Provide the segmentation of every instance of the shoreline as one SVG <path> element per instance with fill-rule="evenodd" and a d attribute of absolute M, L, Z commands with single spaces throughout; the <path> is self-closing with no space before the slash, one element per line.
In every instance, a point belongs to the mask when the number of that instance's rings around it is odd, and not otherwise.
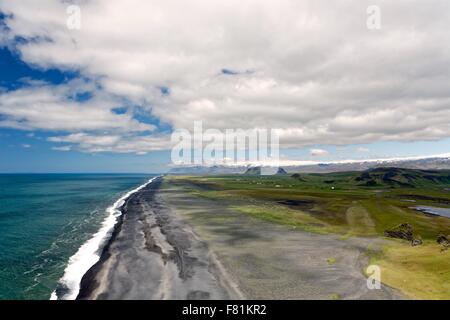
<path fill-rule="evenodd" d="M 197 237 L 189 226 L 173 212 L 171 207 L 167 206 L 161 194 L 167 191 L 161 189 L 163 177 L 156 179 L 150 184 L 130 196 L 122 207 L 122 213 L 120 221 L 116 225 L 112 235 L 105 247 L 98 262 L 87 271 L 81 281 L 77 300 L 128 300 L 193 299 L 221 299 L 242 298 L 237 288 L 225 274 L 223 268 L 209 249 L 208 244 Z"/>
<path fill-rule="evenodd" d="M 83 300 L 88 298 L 94 291 L 99 285 L 95 279 L 97 275 L 103 266 L 106 261 L 110 256 L 109 249 L 111 245 L 116 239 L 118 234 L 121 230 L 124 217 L 127 213 L 125 208 L 128 202 L 135 193 L 126 198 L 124 204 L 120 207 L 121 214 L 118 219 L 114 227 L 110 237 L 105 244 L 100 255 L 99 259 L 83 276 L 80 282 L 80 288 L 76 298 L 76 300 Z M 163 178 L 160 176 L 153 178 L 141 188 L 142 189 L 135 192 L 138 192 L 152 184 L 156 184 L 161 182 Z"/>
<path fill-rule="evenodd" d="M 51 294 L 50 300 L 71 300 L 76 299 L 81 289 L 81 284 L 82 280 L 92 267 L 97 264 L 103 254 L 105 247 L 109 245 L 112 236 L 118 223 L 121 221 L 123 214 L 122 209 L 130 197 L 137 192 L 151 184 L 157 177 L 153 177 L 143 184 L 127 192 L 114 202 L 115 203 L 105 210 L 110 213 L 103 221 L 98 231 L 94 234 L 84 243 L 80 247 L 75 254 L 71 256 L 62 276 L 58 282 L 57 286 Z M 85 269 L 82 273 L 78 270 Z"/>

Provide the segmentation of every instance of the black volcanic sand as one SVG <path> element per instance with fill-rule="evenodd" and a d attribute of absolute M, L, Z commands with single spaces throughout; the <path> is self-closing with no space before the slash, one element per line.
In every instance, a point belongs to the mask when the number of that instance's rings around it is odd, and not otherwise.
<path fill-rule="evenodd" d="M 404 299 L 396 290 L 384 286 L 379 290 L 368 290 L 363 272 L 368 262 L 365 253 L 368 247 L 380 246 L 379 239 L 355 238 L 340 240 L 337 236 L 313 234 L 265 222 L 234 211 L 229 204 L 200 197 L 191 193 L 193 186 L 185 186 L 174 183 L 169 179 L 161 178 L 130 197 L 124 206 L 122 216 L 109 243 L 105 248 L 100 260 L 82 279 L 79 299 L 304 299 Z"/>
<path fill-rule="evenodd" d="M 215 265 L 206 244 L 195 237 L 189 226 L 176 217 L 171 210 L 167 207 L 157 191 L 160 187 L 162 178 L 158 178 L 148 186 L 130 196 L 123 207 L 121 219 L 117 224 L 111 239 L 103 251 L 100 261 L 89 270 L 82 279 L 80 292 L 77 299 L 220 299 L 239 298 L 223 279 Z"/>
<path fill-rule="evenodd" d="M 243 204 L 224 199 L 214 200 L 197 196 L 192 191 L 197 189 L 191 185 L 165 179 L 161 192 L 162 196 L 176 214 L 190 225 L 199 238 L 207 242 L 210 249 L 214 254 L 228 280 L 237 287 L 241 296 L 252 299 L 406 299 L 398 291 L 382 285 L 380 290 L 369 290 L 363 270 L 368 266 L 367 248 L 375 249 L 383 244 L 383 239 L 354 237 L 344 240 L 337 235 L 324 235 L 309 233 L 290 227 L 271 223 L 240 213 L 232 208 Z M 297 205 L 306 206 L 309 204 L 288 202 L 284 199 L 286 205 Z"/>

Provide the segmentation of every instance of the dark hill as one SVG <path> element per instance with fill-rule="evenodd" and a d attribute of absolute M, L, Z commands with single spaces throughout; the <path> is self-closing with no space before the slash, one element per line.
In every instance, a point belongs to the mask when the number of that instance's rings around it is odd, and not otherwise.
<path fill-rule="evenodd" d="M 412 188 L 418 186 L 424 186 L 432 184 L 438 184 L 443 185 L 450 184 L 450 171 L 426 170 L 407 169 L 391 167 L 384 167 L 380 168 L 376 168 L 367 170 L 359 174 L 354 179 L 358 186 L 380 186 L 403 187 L 408 187 Z"/>
<path fill-rule="evenodd" d="M 244 174 L 247 175 L 261 175 L 261 167 L 252 167 L 248 168 Z"/>
<path fill-rule="evenodd" d="M 288 175 L 288 173 L 281 167 L 279 167 L 277 171 L 276 175 Z"/>

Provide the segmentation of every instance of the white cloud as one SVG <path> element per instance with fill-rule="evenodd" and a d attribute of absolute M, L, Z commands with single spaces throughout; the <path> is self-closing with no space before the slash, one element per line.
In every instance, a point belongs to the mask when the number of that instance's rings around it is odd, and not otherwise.
<path fill-rule="evenodd" d="M 29 144 L 22 144 L 22 147 L 25 148 L 31 148 L 31 145 Z"/>
<path fill-rule="evenodd" d="M 370 152 L 370 149 L 364 147 L 360 147 L 356 149 L 357 152 L 364 153 Z"/>
<path fill-rule="evenodd" d="M 124 135 L 106 135 L 82 133 L 73 134 L 62 136 L 56 136 L 48 138 L 49 141 L 57 143 L 69 143 L 77 146 L 78 149 L 85 152 L 106 152 L 129 153 L 135 153 L 141 155 L 150 151 L 167 150 L 171 145 L 170 136 L 164 135 L 146 136 Z"/>
<path fill-rule="evenodd" d="M 70 146 L 59 146 L 61 147 L 56 146 L 51 148 L 53 149 L 51 150 L 60 151 L 69 151 L 73 148 Z"/>
<path fill-rule="evenodd" d="M 36 40 L 17 46 L 24 60 L 43 68 L 53 67 L 79 69 L 82 74 L 100 85 L 93 100 L 84 104 L 70 102 L 65 96 L 68 88 L 40 86 L 0 95 L 0 126 L 27 129 L 64 130 L 77 134 L 87 134 L 77 143 L 81 149 L 116 151 L 145 152 L 161 148 L 166 138 L 157 134 L 141 135 L 136 132 L 152 129 L 148 125 L 140 123 L 129 114 L 116 115 L 111 110 L 121 99 L 143 106 L 146 112 L 177 128 L 191 128 L 194 120 L 203 120 L 204 127 L 227 128 L 267 127 L 280 129 L 282 146 L 289 147 L 332 144 L 337 145 L 370 143 L 376 141 L 408 141 L 441 139 L 450 136 L 450 48 L 448 34 L 450 23 L 450 2 L 443 0 L 414 0 L 380 1 L 382 20 L 381 31 L 371 31 L 366 28 L 366 8 L 372 2 L 363 0 L 267 1 L 219 1 L 203 0 L 181 1 L 80 1 L 82 16 L 82 29 L 70 31 L 66 27 L 65 2 L 55 0 L 23 1 L 4 0 L 0 5 L 1 10 L 15 15 L 7 22 L 10 29 L 8 37 L 20 36 Z M 170 95 L 161 94 L 160 87 L 170 87 Z M 235 71 L 237 75 L 221 74 L 223 68 Z"/>
<path fill-rule="evenodd" d="M 321 149 L 310 149 L 310 155 L 312 156 L 316 156 L 320 157 L 321 156 L 325 156 L 329 155 L 329 152 L 325 150 Z"/>
<path fill-rule="evenodd" d="M 153 126 L 141 123 L 133 119 L 131 114 L 117 114 L 112 112 L 112 108 L 121 106 L 120 101 L 116 98 L 94 90 L 94 96 L 86 102 L 78 102 L 73 97 L 78 93 L 82 93 L 81 89 L 93 89 L 92 85 L 87 86 L 83 83 L 74 82 L 66 85 L 54 86 L 44 84 L 11 91 L 0 95 L 0 114 L 4 115 L 0 122 L 0 126 L 30 130 L 38 129 L 47 130 L 64 130 L 68 131 L 87 130 L 102 130 L 135 131 L 154 130 Z"/>

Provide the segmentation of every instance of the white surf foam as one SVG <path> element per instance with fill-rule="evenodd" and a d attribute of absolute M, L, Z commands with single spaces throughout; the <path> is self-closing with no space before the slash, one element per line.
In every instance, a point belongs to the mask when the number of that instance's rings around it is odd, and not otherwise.
<path fill-rule="evenodd" d="M 102 223 L 100 230 L 81 246 L 78 250 L 70 259 L 62 277 L 59 282 L 69 289 L 62 297 L 57 296 L 56 291 L 53 291 L 50 299 L 55 300 L 59 299 L 64 300 L 72 300 L 76 298 L 79 292 L 81 279 L 84 275 L 93 265 L 99 261 L 102 249 L 111 236 L 118 217 L 122 214 L 120 210 L 125 203 L 126 199 L 152 182 L 156 177 L 154 177 L 144 184 L 135 189 L 128 192 L 119 199 L 111 206 L 107 209 L 108 215 Z"/>

